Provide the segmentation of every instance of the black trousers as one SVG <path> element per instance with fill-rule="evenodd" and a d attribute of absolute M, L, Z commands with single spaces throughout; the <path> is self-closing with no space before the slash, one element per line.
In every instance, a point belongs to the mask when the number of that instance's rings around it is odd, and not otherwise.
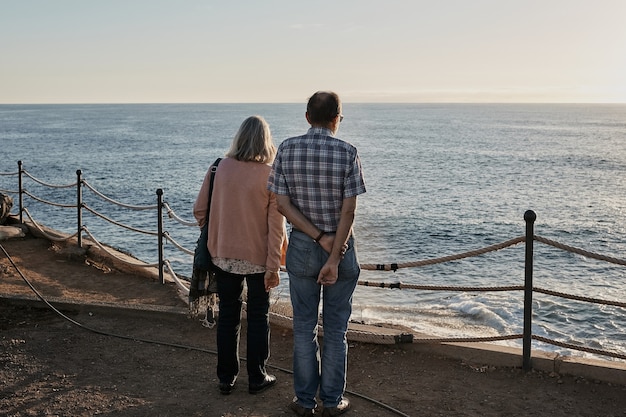
<path fill-rule="evenodd" d="M 264 273 L 245 275 L 233 274 L 218 270 L 216 274 L 217 279 L 219 302 L 219 315 L 217 327 L 217 347 L 218 353 L 217 374 L 220 382 L 234 382 L 240 371 L 239 349 L 244 283 L 244 279 L 248 287 L 247 302 L 247 369 L 250 384 L 260 384 L 266 376 L 266 366 L 270 353 L 269 342 L 270 338 L 269 317 L 269 293 L 265 291 Z"/>

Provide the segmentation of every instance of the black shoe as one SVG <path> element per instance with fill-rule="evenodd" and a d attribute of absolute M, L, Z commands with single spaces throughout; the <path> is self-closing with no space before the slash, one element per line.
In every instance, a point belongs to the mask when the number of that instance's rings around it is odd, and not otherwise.
<path fill-rule="evenodd" d="M 315 415 L 319 414 L 319 412 L 317 404 L 316 403 L 315 408 L 311 409 L 306 408 L 299 404 L 298 402 L 298 398 L 296 396 L 289 405 L 289 409 L 295 412 L 298 416 L 305 417 L 312 417 Z"/>
<path fill-rule="evenodd" d="M 261 383 L 255 384 L 249 384 L 249 393 L 252 394 L 256 394 L 260 393 L 264 391 L 275 384 L 276 382 L 276 377 L 273 375 L 266 375 L 264 379 Z"/>
<path fill-rule="evenodd" d="M 221 394 L 224 395 L 229 395 L 235 388 L 235 381 L 237 380 L 233 380 L 233 381 L 229 383 L 227 382 L 220 382 L 219 385 L 219 389 Z"/>

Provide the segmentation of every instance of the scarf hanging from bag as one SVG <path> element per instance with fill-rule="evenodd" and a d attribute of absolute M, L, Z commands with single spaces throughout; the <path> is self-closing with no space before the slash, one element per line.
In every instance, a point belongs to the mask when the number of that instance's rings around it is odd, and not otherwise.
<path fill-rule="evenodd" d="M 221 158 L 219 158 L 210 166 L 210 177 L 208 202 L 206 214 L 204 223 L 201 229 L 194 253 L 194 258 L 192 274 L 189 291 L 189 315 L 196 318 L 200 317 L 204 326 L 212 328 L 215 325 L 214 312 L 216 304 L 217 283 L 215 277 L 215 267 L 212 262 L 210 253 L 207 246 L 209 217 L 214 183 L 215 174 Z M 206 312 L 205 318 L 201 317 Z"/>

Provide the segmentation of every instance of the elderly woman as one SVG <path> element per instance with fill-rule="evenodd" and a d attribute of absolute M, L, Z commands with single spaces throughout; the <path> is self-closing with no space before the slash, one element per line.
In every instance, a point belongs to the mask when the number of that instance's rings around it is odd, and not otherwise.
<path fill-rule="evenodd" d="M 266 365 L 269 355 L 269 290 L 278 285 L 281 259 L 281 248 L 286 237 L 284 217 L 278 212 L 275 195 L 267 189 L 267 182 L 276 151 L 268 124 L 262 117 L 253 116 L 244 120 L 233 140 L 231 147 L 219 164 L 215 173 L 214 186 L 209 216 L 208 248 L 217 269 L 216 274 L 219 303 L 219 317 L 217 327 L 217 344 L 218 356 L 217 371 L 220 393 L 227 395 L 234 389 L 240 367 L 239 348 L 244 281 L 247 285 L 247 364 L 249 393 L 254 394 L 261 392 L 275 384 L 276 376 L 267 374 Z M 207 211 L 210 169 L 205 178 L 194 206 L 194 215 L 200 224 L 204 223 Z"/>

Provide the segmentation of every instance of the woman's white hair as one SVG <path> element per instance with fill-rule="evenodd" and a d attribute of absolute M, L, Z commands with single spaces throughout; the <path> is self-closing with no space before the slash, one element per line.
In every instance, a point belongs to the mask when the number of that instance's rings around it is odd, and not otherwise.
<path fill-rule="evenodd" d="M 277 149 L 273 142 L 269 125 L 262 116 L 251 116 L 243 121 L 233 140 L 230 149 L 225 156 L 241 161 L 252 161 L 270 164 L 274 161 Z"/>

